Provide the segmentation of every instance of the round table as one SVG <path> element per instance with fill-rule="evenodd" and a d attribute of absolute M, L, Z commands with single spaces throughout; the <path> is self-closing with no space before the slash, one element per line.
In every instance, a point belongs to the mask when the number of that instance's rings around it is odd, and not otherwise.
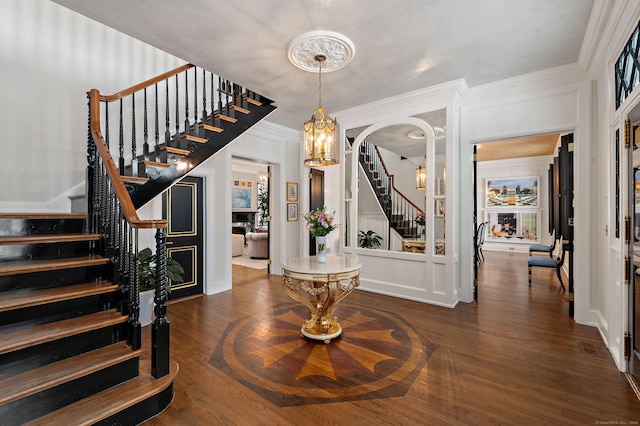
<path fill-rule="evenodd" d="M 290 297 L 308 307 L 311 312 L 311 319 L 304 321 L 301 330 L 301 336 L 314 340 L 319 340 L 327 343 L 343 334 L 337 318 L 333 314 L 336 304 L 354 290 L 359 284 L 360 265 L 355 257 L 327 255 L 324 263 L 316 262 L 315 256 L 305 257 L 298 257 L 287 260 L 283 265 L 281 283 L 284 290 Z"/>

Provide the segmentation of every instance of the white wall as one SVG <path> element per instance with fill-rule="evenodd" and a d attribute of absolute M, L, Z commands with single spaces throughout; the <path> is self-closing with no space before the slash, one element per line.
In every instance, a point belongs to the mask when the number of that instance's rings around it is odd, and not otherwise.
<path fill-rule="evenodd" d="M 86 92 L 95 87 L 105 94 L 111 94 L 184 64 L 182 60 L 143 43 L 49 1 L 37 0 L 0 0 L 0 55 L 2 62 L 0 69 L 0 115 L 3 119 L 3 153 L 0 158 L 0 211 L 70 211 L 69 193 L 82 193 L 86 164 L 87 120 L 88 111 Z"/>

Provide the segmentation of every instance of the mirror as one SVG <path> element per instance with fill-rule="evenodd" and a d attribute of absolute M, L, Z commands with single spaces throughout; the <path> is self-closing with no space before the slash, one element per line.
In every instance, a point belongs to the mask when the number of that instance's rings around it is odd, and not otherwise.
<path fill-rule="evenodd" d="M 353 226 L 357 228 L 357 241 L 348 241 L 349 229 L 345 230 L 345 245 L 373 249 L 422 253 L 433 250 L 435 254 L 444 254 L 446 201 L 446 108 L 412 117 L 407 123 L 392 124 L 378 129 L 367 135 L 362 135 L 370 126 L 346 130 L 345 154 L 345 210 L 347 219 L 352 208 L 357 211 L 355 224 L 346 223 L 346 227 Z M 432 127 L 436 136 L 432 154 L 428 155 L 425 131 L 412 123 L 416 119 L 422 120 Z M 352 205 L 352 177 L 355 173 L 357 189 L 357 205 Z M 352 156 L 358 156 L 358 168 L 352 167 Z M 362 142 L 352 149 L 352 145 L 362 138 Z M 426 204 L 426 200 L 433 200 L 433 206 Z M 429 235 L 432 239 L 428 245 L 426 240 Z"/>

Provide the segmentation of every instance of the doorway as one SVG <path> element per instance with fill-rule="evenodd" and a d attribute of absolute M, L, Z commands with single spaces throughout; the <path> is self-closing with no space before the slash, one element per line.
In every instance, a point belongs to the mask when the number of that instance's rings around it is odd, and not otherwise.
<path fill-rule="evenodd" d="M 310 171 L 310 197 L 309 206 L 311 212 L 317 209 L 322 209 L 324 205 L 324 171 L 312 168 Z M 309 249 L 309 255 L 313 257 L 316 253 L 316 246 L 315 237 L 310 236 L 309 241 L 310 242 Z"/>
<path fill-rule="evenodd" d="M 271 221 L 270 206 L 271 192 L 270 188 L 271 176 L 271 165 L 244 158 L 233 157 L 231 163 L 232 208 L 231 215 L 232 245 L 232 264 L 253 269 L 264 270 L 270 274 L 270 259 Z"/>
<path fill-rule="evenodd" d="M 568 266 L 569 294 L 563 297 L 568 302 L 569 314 L 573 316 L 573 252 L 573 134 L 552 133 L 490 142 L 474 145 L 473 168 L 474 205 L 472 210 L 474 227 L 471 235 L 474 252 L 474 300 L 481 298 L 479 270 L 484 267 L 483 252 L 494 251 L 521 253 L 518 262 L 522 263 L 529 254 L 529 246 L 535 244 L 554 246 L 553 241 L 561 236 L 567 253 L 565 266 Z M 527 274 L 527 263 L 522 264 L 523 274 Z"/>

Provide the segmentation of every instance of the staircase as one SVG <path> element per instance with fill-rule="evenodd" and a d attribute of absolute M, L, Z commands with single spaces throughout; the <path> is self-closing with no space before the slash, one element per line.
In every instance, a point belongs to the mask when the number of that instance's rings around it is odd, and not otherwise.
<path fill-rule="evenodd" d="M 424 218 L 424 211 L 414 204 L 395 187 L 394 180 L 394 176 L 390 175 L 377 147 L 365 141 L 360 144 L 359 157 L 359 163 L 363 169 L 372 187 L 381 208 L 389 222 L 389 226 L 397 232 L 402 239 L 409 239 L 418 238 L 421 233 L 415 221 L 418 216 Z"/>
<path fill-rule="evenodd" d="M 86 189 L 87 213 L 51 214 L 0 214 L 0 424 L 74 425 L 79 424 L 131 425 L 140 423 L 162 411 L 173 399 L 173 384 L 179 365 L 170 359 L 169 322 L 167 318 L 166 235 L 167 222 L 161 219 L 141 220 L 135 211 L 276 109 L 271 101 L 234 83 L 188 64 L 111 96 L 103 96 L 95 89 L 88 92 L 89 106 Z M 139 232 L 155 230 L 157 265 L 154 304 L 155 319 L 151 327 L 150 355 L 143 348 L 139 318 L 139 279 L 136 265 Z M 200 101 L 203 105 L 199 118 L 197 105 Z M 195 101 L 189 112 L 189 99 Z"/>
<path fill-rule="evenodd" d="M 89 92 L 90 128 L 89 133 L 96 130 L 108 147 L 135 208 L 139 208 L 178 181 L 187 173 L 220 150 L 276 109 L 271 100 L 238 84 L 190 64 L 183 66 L 113 95 L 102 95 L 95 89 Z M 117 136 L 117 144 L 111 141 Z M 93 148 L 90 140 L 89 151 Z"/>
<path fill-rule="evenodd" d="M 79 214 L 48 215 L 44 214 L 1 214 L 0 219 L 0 419 L 2 424 L 74 424 L 104 422 L 111 424 L 134 424 L 155 414 L 154 402 L 172 399 L 171 383 L 178 366 L 163 384 L 155 380 L 140 389 L 151 375 L 138 373 L 151 368 L 140 361 L 141 350 L 126 345 L 128 316 L 117 309 L 119 299 L 118 286 L 108 280 L 109 258 L 92 254 L 100 239 L 100 235 L 86 232 L 86 216 Z M 123 397 L 133 392 L 148 400 L 134 409 L 136 403 Z"/>

